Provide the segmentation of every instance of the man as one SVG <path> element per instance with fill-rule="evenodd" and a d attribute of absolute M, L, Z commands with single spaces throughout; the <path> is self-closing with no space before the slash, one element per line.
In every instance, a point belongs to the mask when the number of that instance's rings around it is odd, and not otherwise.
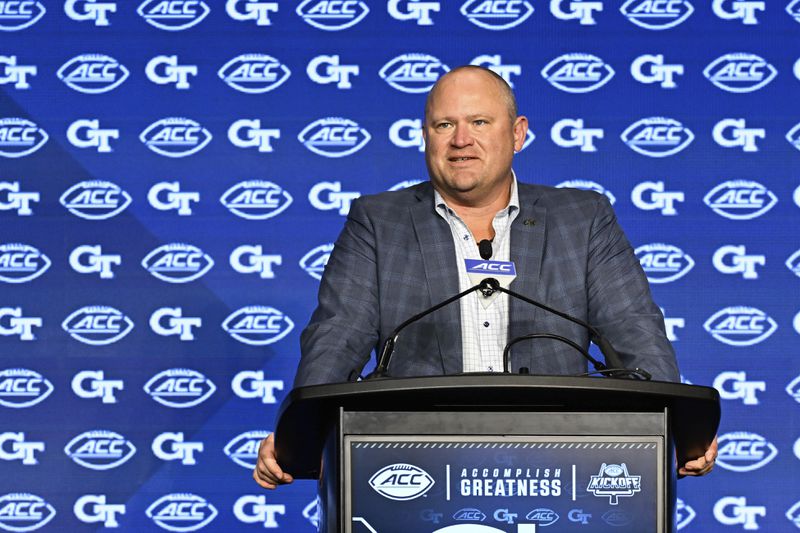
<path fill-rule="evenodd" d="M 513 93 L 502 78 L 482 67 L 458 67 L 440 78 L 427 98 L 423 133 L 426 143 L 426 161 L 431 181 L 402 191 L 364 197 L 353 203 L 346 225 L 335 246 L 320 287 L 319 304 L 301 338 L 301 359 L 294 386 L 347 381 L 364 367 L 371 353 L 401 321 L 471 286 L 463 260 L 479 258 L 478 242 L 492 240 L 493 260 L 514 261 L 518 273 L 511 289 L 585 320 L 599 329 L 619 352 L 626 366 L 646 369 L 658 380 L 677 381 L 679 376 L 673 350 L 664 332 L 663 316 L 652 301 L 646 278 L 605 197 L 592 192 L 550 188 L 518 183 L 511 167 L 514 153 L 521 149 L 527 132 L 527 118 L 518 115 Z M 503 295 L 488 303 L 475 293 L 413 325 L 401 335 L 390 369 L 391 376 L 436 375 L 475 371 L 502 371 L 502 348 L 509 340 L 533 332 L 556 333 L 588 347 L 589 333 L 581 327 Z M 566 344 L 537 341 L 516 345 L 511 359 L 515 370 L 526 366 L 533 374 L 575 374 L 586 371 L 586 361 Z M 262 442 L 254 478 L 264 488 L 274 488 L 293 479 L 277 465 L 272 436 Z M 703 475 L 712 469 L 716 455 L 716 440 L 704 456 L 681 467 L 681 475 Z"/>

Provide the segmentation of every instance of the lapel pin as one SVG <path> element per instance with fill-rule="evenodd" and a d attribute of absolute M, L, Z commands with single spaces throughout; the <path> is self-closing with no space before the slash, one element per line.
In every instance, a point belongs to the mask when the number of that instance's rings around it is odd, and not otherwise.
<path fill-rule="evenodd" d="M 526 226 L 531 226 L 535 225 L 535 219 L 524 219 L 523 224 Z"/>

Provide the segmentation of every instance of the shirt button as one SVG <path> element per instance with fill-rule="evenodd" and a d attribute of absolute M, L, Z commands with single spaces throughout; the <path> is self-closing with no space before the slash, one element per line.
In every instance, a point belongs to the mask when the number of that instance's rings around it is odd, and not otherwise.
<path fill-rule="evenodd" d="M 468 237 L 470 236 L 465 234 L 463 237 L 463 240 L 468 241 L 470 237 Z"/>
<path fill-rule="evenodd" d="M 489 372 L 493 372 L 494 371 L 492 366 L 488 366 L 488 370 Z"/>
<path fill-rule="evenodd" d="M 483 324 L 484 327 L 489 327 L 490 325 L 491 324 L 487 321 L 486 320 Z"/>

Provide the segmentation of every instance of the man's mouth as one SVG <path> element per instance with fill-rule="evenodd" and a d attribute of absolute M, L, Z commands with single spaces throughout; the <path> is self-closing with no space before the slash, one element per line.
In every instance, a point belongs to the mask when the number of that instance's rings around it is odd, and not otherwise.
<path fill-rule="evenodd" d="M 449 161 L 454 162 L 462 162 L 471 160 L 475 160 L 478 158 L 474 157 L 470 157 L 466 156 L 467 157 L 453 157 L 449 158 Z"/>

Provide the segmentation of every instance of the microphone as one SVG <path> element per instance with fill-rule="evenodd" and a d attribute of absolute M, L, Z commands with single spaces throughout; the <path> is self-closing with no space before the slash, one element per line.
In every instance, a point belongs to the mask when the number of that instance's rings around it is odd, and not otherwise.
<path fill-rule="evenodd" d="M 490 240 L 485 239 L 478 242 L 479 253 L 482 259 L 487 260 L 491 259 L 493 254 L 492 243 Z"/>

